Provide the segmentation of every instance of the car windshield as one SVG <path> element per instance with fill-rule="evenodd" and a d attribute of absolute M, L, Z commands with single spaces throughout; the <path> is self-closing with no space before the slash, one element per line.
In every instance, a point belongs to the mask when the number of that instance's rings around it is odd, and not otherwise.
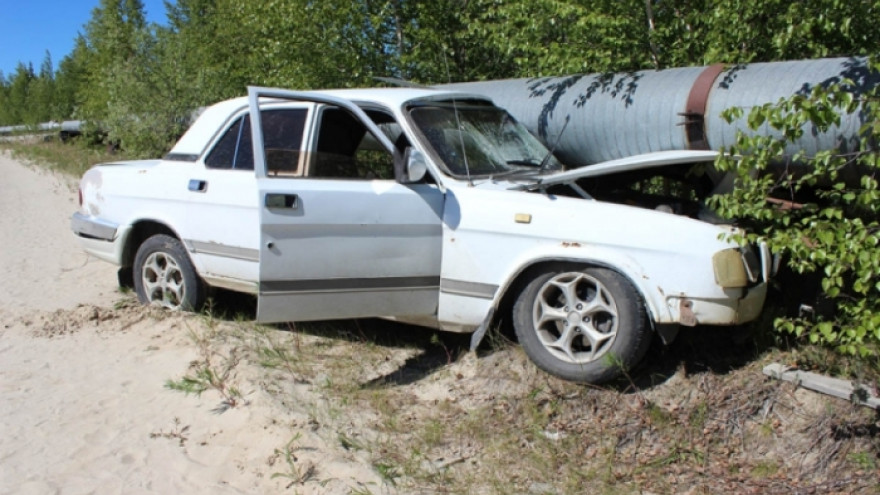
<path fill-rule="evenodd" d="M 485 102 L 437 102 L 423 103 L 410 108 L 411 118 L 422 135 L 427 146 L 441 161 L 447 172 L 456 177 L 484 178 L 497 177 L 511 178 L 536 176 L 541 172 L 562 170 L 562 166 L 539 141 L 505 111 Z"/>

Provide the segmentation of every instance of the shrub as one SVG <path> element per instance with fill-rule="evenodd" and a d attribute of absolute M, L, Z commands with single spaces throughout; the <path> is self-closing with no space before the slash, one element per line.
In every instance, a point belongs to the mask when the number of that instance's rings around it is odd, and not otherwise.
<path fill-rule="evenodd" d="M 785 316 L 775 319 L 775 330 L 808 339 L 812 343 L 829 345 L 844 354 L 865 356 L 875 351 L 880 343 L 880 196 L 877 177 L 880 166 L 880 97 L 878 90 L 860 91 L 850 79 L 835 84 L 815 87 L 808 92 L 745 111 L 741 108 L 728 109 L 723 116 L 730 123 L 746 114 L 749 127 L 754 131 L 765 125 L 776 131 L 776 136 L 739 132 L 736 143 L 715 163 L 718 168 L 735 174 L 736 186 L 731 193 L 712 197 L 709 204 L 725 217 L 739 219 L 751 232 L 740 242 L 766 241 L 774 253 L 779 254 L 794 273 L 815 275 L 820 281 L 822 294 L 834 309 L 826 314 Z M 858 112 L 862 123 L 858 142 L 809 156 L 802 151 L 786 157 L 786 146 L 808 133 L 826 131 L 841 123 L 841 115 Z M 871 61 L 872 71 L 880 70 L 880 63 Z M 783 291 L 796 289 L 782 286 Z"/>

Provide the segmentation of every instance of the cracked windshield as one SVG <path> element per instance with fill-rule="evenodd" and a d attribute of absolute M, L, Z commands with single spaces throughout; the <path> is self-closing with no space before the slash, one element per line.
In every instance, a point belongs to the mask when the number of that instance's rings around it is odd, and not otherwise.
<path fill-rule="evenodd" d="M 454 104 L 450 103 L 421 105 L 411 108 L 412 118 L 431 150 L 439 157 L 447 172 L 456 177 L 487 178 L 503 177 L 507 179 L 538 176 L 543 172 L 562 170 L 562 166 L 540 142 L 503 110 L 488 104 L 472 102 Z"/>

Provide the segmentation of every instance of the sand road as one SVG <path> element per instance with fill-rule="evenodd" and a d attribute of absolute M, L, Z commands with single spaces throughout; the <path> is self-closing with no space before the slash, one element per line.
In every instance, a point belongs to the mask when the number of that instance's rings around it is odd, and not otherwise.
<path fill-rule="evenodd" d="M 244 392 L 249 404 L 216 415 L 217 396 L 188 396 L 165 388 L 165 381 L 182 376 L 199 353 L 186 333 L 201 320 L 190 315 L 150 316 L 155 312 L 140 307 L 112 308 L 127 297 L 116 290 L 116 267 L 87 256 L 79 248 L 69 228 L 69 217 L 77 209 L 74 181 L 20 162 L 0 150 L 0 282 L 0 467 L 0 494 L 289 493 L 287 479 L 271 476 L 282 469 L 276 451 L 289 441 L 298 423 L 308 422 L 305 413 L 283 410 L 262 396 L 258 386 L 251 383 Z M 318 437 L 303 436 L 316 463 L 321 463 L 326 483 L 294 487 L 298 493 L 343 493 L 377 478 L 364 465 L 339 459 Z"/>

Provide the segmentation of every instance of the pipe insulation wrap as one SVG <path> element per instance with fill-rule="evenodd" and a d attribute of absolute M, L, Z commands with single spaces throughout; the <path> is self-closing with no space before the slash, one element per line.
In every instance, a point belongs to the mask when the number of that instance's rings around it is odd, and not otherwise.
<path fill-rule="evenodd" d="M 746 122 L 749 109 L 798 94 L 808 95 L 816 85 L 827 85 L 847 79 L 853 80 L 855 94 L 865 94 L 880 83 L 880 74 L 870 71 L 866 58 L 844 58 L 671 69 L 611 74 L 577 75 L 450 84 L 439 86 L 487 96 L 500 106 L 505 108 L 548 146 L 555 143 L 567 119 L 571 121 L 560 139 L 556 151 L 558 158 L 570 166 L 576 167 L 654 151 L 696 149 L 718 150 L 735 144 L 737 130 L 753 134 Z M 821 133 L 808 124 L 802 138 L 788 147 L 788 155 L 803 149 L 809 156 L 821 150 L 852 149 L 857 145 L 864 117 L 857 112 L 841 116 L 841 124 Z M 723 110 L 732 107 L 741 107 L 745 110 L 743 118 L 729 124 L 720 117 Z M 766 123 L 757 133 L 780 137 Z"/>

